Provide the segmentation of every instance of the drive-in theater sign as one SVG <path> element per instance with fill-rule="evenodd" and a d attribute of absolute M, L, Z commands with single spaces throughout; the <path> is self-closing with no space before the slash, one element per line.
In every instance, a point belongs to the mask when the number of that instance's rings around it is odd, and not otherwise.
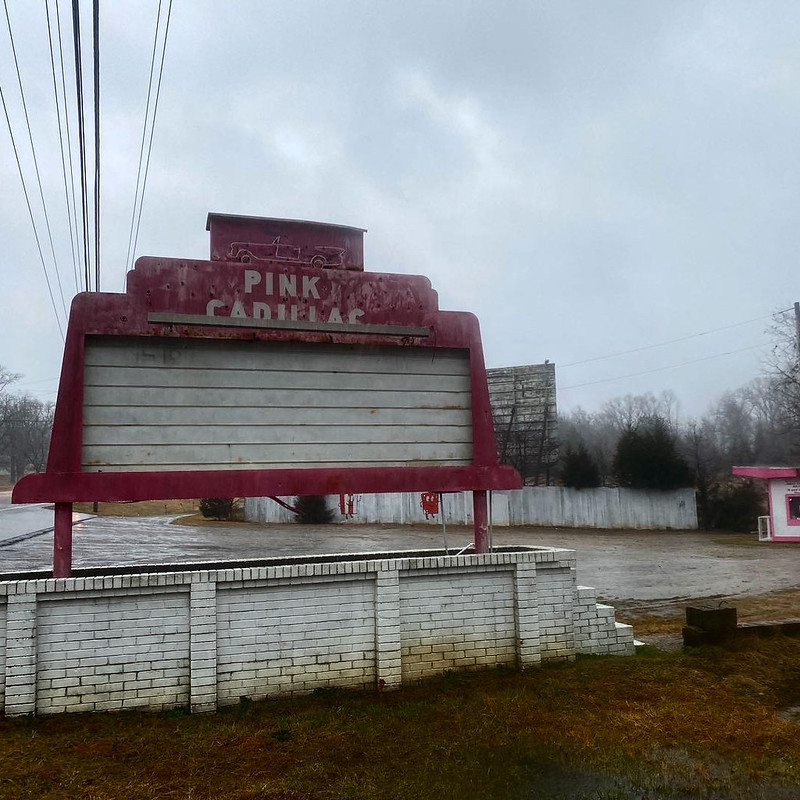
<path fill-rule="evenodd" d="M 83 293 L 73 299 L 47 472 L 22 479 L 14 488 L 13 502 L 55 502 L 54 576 L 70 575 L 73 501 L 128 501 L 169 498 L 473 490 L 476 551 L 487 548 L 487 490 L 520 487 L 520 476 L 510 467 L 498 465 L 478 321 L 471 313 L 439 311 L 436 293 L 426 277 L 363 272 L 363 230 L 316 223 L 210 214 L 211 261 L 141 257 L 128 277 L 125 294 Z"/>

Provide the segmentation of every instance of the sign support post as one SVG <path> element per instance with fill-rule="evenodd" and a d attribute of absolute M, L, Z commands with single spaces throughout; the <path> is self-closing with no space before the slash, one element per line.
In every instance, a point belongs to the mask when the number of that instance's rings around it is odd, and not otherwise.
<path fill-rule="evenodd" d="M 475 553 L 488 553 L 488 513 L 487 494 L 486 490 L 473 490 L 474 541 Z"/>
<path fill-rule="evenodd" d="M 53 578 L 71 577 L 72 571 L 72 503 L 66 502 L 56 502 L 54 514 L 54 559 Z"/>

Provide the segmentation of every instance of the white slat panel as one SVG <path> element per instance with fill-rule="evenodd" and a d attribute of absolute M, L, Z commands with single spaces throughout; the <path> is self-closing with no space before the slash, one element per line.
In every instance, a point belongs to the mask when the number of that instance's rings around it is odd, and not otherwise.
<path fill-rule="evenodd" d="M 108 367 L 91 366 L 86 368 L 84 380 L 86 387 L 138 387 L 144 385 L 156 388 L 193 388 L 230 390 L 231 385 L 244 389 L 285 389 L 293 391 L 305 389 L 317 390 L 322 383 L 331 391 L 374 389 L 389 391 L 405 390 L 428 391 L 432 376 L 428 374 L 399 373 L 395 374 L 343 371 L 321 371 L 307 372 L 267 369 L 261 371 L 224 368 L 206 369 L 174 367 L 167 369 L 160 367 L 115 367 L 111 372 Z M 435 377 L 439 391 L 469 392 L 469 375 L 443 375 Z"/>
<path fill-rule="evenodd" d="M 470 464 L 472 455 L 471 401 L 468 351 L 396 347 L 358 347 L 208 340 L 187 340 L 90 337 L 87 341 L 84 395 L 84 441 L 82 461 L 84 470 L 225 469 L 336 466 Z"/>
<path fill-rule="evenodd" d="M 117 406 L 84 406 L 84 426 L 87 430 L 91 426 L 141 425 L 157 427 L 176 425 L 248 425 L 252 424 L 320 426 L 343 425 L 412 425 L 471 426 L 471 413 L 469 407 L 436 409 L 390 408 L 373 408 L 366 419 L 362 409 L 328 407 L 324 409 L 324 421 L 318 408 L 290 406 L 280 407 L 243 406 L 229 407 L 142 406 L 121 405 Z"/>
<path fill-rule="evenodd" d="M 421 441 L 420 437 L 424 436 L 427 443 L 447 443 L 464 440 L 465 433 L 462 427 L 448 426 L 357 425 L 345 426 L 332 426 L 324 423 L 312 426 L 236 425 L 204 426 L 198 430 L 196 426 L 163 426 L 158 428 L 141 426 L 84 427 L 83 446 L 96 446 L 145 445 L 150 447 L 196 440 L 197 444 L 212 445 L 223 441 L 233 444 L 250 444 L 267 441 L 272 444 L 287 444 L 317 442 L 345 444 L 412 443 Z"/>
<path fill-rule="evenodd" d="M 83 467 L 84 472 L 100 471 L 109 473 L 113 472 L 160 471 L 186 470 L 199 471 L 222 470 L 277 469 L 292 469 L 317 468 L 343 469 L 347 468 L 370 467 L 384 468 L 406 466 L 410 465 L 408 461 L 393 462 L 359 461 L 349 460 L 345 463 L 338 461 L 317 461 L 311 464 L 284 462 L 234 463 L 225 462 L 215 463 L 207 461 L 196 464 L 154 464 L 145 466 L 127 465 L 94 465 L 86 462 Z M 460 458 L 452 460 L 439 459 L 434 462 L 419 463 L 415 461 L 412 466 L 460 466 L 470 462 Z"/>
<path fill-rule="evenodd" d="M 83 449 L 85 467 L 97 466 L 108 472 L 111 468 L 136 469 L 147 463 L 149 469 L 203 468 L 204 464 L 214 465 L 210 468 L 278 467 L 293 468 L 312 467 L 322 460 L 344 465 L 350 462 L 373 463 L 380 466 L 405 464 L 412 461 L 418 466 L 425 462 L 468 463 L 472 447 L 468 444 L 416 443 L 394 443 L 375 446 L 318 442 L 314 443 L 264 444 L 187 444 L 144 446 L 133 445 L 97 447 L 87 446 Z"/>
<path fill-rule="evenodd" d="M 188 340 L 144 339 L 129 337 L 92 337 L 96 340 L 103 339 L 103 346 L 88 348 L 85 354 L 85 366 L 130 366 L 135 367 L 164 366 L 205 369 L 217 369 L 223 364 L 230 369 L 258 370 L 280 368 L 302 372 L 319 371 L 328 372 L 335 367 L 336 371 L 360 372 L 409 373 L 434 375 L 469 375 L 469 365 L 465 351 L 441 348 L 437 349 L 390 347 L 355 347 L 340 345 L 302 345 L 290 343 L 238 343 L 222 340 Z M 232 344 L 253 346 L 231 349 Z M 385 352 L 390 358 L 375 358 Z"/>
<path fill-rule="evenodd" d="M 407 392 L 377 388 L 360 390 L 332 389 L 323 384 L 317 389 L 281 389 L 269 390 L 257 389 L 185 387 L 181 388 L 155 387 L 87 386 L 84 391 L 84 404 L 92 406 L 136 405 L 149 406 L 169 405 L 190 407 L 207 406 L 218 408 L 227 405 L 243 405 L 257 408 L 262 405 L 275 405 L 281 407 L 300 406 L 324 409 L 333 406 L 366 409 L 376 408 L 457 409 L 469 408 L 471 395 L 467 392 L 439 391 L 433 389 L 436 380 L 431 378 L 432 390 Z"/>

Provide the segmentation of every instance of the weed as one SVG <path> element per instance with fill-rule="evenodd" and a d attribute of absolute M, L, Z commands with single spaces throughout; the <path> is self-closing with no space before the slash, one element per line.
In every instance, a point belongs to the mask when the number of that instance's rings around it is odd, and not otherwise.
<path fill-rule="evenodd" d="M 251 712 L 253 705 L 253 701 L 247 696 L 241 696 L 238 703 L 236 707 L 237 714 L 241 716 L 246 716 Z"/>
<path fill-rule="evenodd" d="M 323 687 L 317 687 L 313 689 L 312 694 L 317 697 L 326 698 L 339 697 L 345 690 L 340 687 L 332 686 L 327 686 Z"/>
<path fill-rule="evenodd" d="M 162 716 L 166 718 L 176 718 L 186 716 L 191 714 L 191 710 L 190 706 L 183 706 L 174 708 L 161 712 Z"/>
<path fill-rule="evenodd" d="M 292 737 L 291 731 L 287 728 L 282 727 L 275 730 L 271 735 L 275 740 L 282 743 L 290 741 Z"/>

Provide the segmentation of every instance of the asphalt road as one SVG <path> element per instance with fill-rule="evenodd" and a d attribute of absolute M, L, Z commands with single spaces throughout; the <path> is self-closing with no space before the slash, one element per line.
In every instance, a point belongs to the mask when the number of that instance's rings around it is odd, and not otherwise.
<path fill-rule="evenodd" d="M 595 587 L 599 596 L 607 600 L 676 601 L 715 596 L 732 598 L 800 587 L 800 545 L 758 543 L 753 536 L 733 536 L 695 532 L 588 531 L 533 528 L 495 528 L 495 545 L 562 546 L 577 551 L 578 583 Z M 442 530 L 436 527 L 353 525 L 308 526 L 247 524 L 211 526 L 172 525 L 168 516 L 136 519 L 106 517 L 88 519 L 75 525 L 73 553 L 75 566 L 96 567 L 117 565 L 178 563 L 334 553 L 361 553 L 442 547 Z M 9 544 L 0 543 L 0 573 L 52 568 L 52 532 Z M 473 539 L 470 528 L 448 529 L 448 544 L 452 550 L 465 546 Z M 0 510 L 0 525 L 8 512 Z"/>
<path fill-rule="evenodd" d="M 47 532 L 52 531 L 54 514 L 52 506 L 45 504 L 10 505 L 10 492 L 0 492 L 0 548 L 10 545 Z M 89 519 L 91 515 L 73 513 L 73 522 Z M 0 565 L 2 565 L 2 556 L 0 556 Z"/>

